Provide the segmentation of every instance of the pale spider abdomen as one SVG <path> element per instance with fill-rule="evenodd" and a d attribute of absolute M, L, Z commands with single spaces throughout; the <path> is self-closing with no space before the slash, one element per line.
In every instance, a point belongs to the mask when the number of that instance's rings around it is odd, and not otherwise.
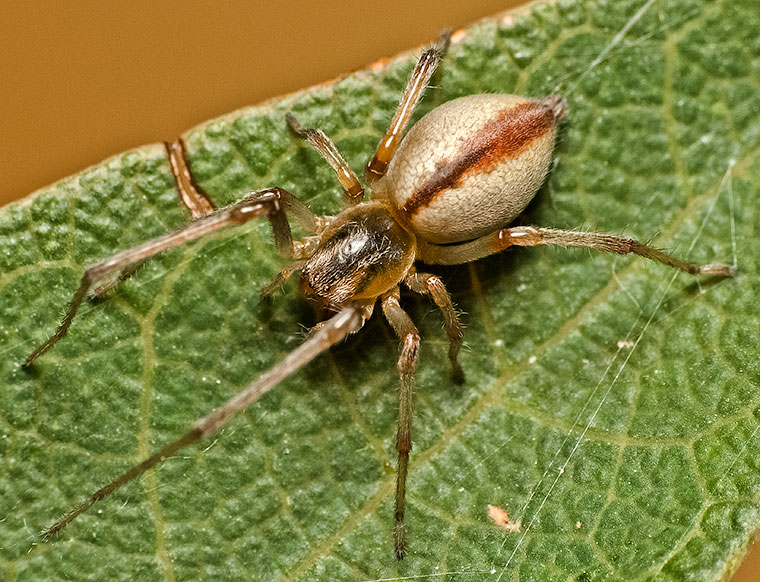
<path fill-rule="evenodd" d="M 387 199 L 409 223 L 418 236 L 434 243 L 449 243 L 470 240 L 494 231 L 508 224 L 523 210 L 539 188 L 547 172 L 553 149 L 557 125 L 564 112 L 564 101 L 557 96 L 534 100 L 514 95 L 474 95 L 453 100 L 434 109 L 413 126 L 399 147 L 386 175 L 374 188 L 379 197 Z"/>

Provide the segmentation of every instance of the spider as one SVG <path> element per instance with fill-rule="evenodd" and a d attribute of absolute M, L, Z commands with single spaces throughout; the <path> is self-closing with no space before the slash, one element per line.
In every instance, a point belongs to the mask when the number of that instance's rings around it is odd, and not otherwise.
<path fill-rule="evenodd" d="M 194 201 L 195 220 L 186 227 L 121 252 L 87 269 L 62 321 L 54 333 L 25 360 L 27 368 L 64 336 L 85 297 L 99 294 L 131 276 L 143 261 L 162 251 L 218 230 L 264 216 L 270 221 L 277 251 L 290 262 L 262 293 L 269 294 L 296 271 L 300 271 L 300 289 L 323 312 L 334 314 L 314 327 L 305 342 L 234 397 L 194 423 L 189 431 L 87 498 L 46 531 L 46 537 L 53 536 L 93 504 L 183 448 L 215 432 L 263 394 L 330 347 L 361 328 L 379 300 L 381 310 L 400 339 L 401 351 L 397 366 L 400 378 L 398 425 L 396 443 L 398 457 L 394 520 L 394 546 L 396 558 L 403 559 L 407 546 L 404 518 L 407 473 L 412 437 L 414 375 L 420 344 L 419 332 L 399 302 L 401 284 L 432 299 L 441 310 L 450 345 L 448 354 L 454 382 L 465 382 L 458 358 L 463 336 L 459 317 L 440 277 L 417 269 L 416 263 L 447 265 L 467 263 L 514 246 L 558 245 L 588 247 L 619 254 L 635 254 L 691 274 L 730 275 L 731 267 L 715 264 L 700 265 L 680 259 L 637 241 L 607 234 L 529 226 L 508 227 L 535 195 L 548 172 L 558 126 L 567 111 L 565 99 L 556 95 L 535 99 L 511 95 L 472 95 L 447 102 L 428 113 L 403 136 L 414 111 L 449 45 L 451 35 L 445 31 L 435 43 L 423 51 L 410 77 L 388 129 L 365 169 L 365 181 L 371 192 L 371 200 L 364 203 L 364 188 L 331 140 L 320 130 L 304 128 L 288 113 L 286 123 L 297 136 L 307 141 L 333 168 L 344 190 L 344 210 L 335 216 L 316 216 L 290 192 L 276 186 L 247 195 L 239 202 L 215 212 L 193 184 L 181 141 L 167 146 L 173 173 L 183 201 Z M 298 241 L 292 238 L 288 216 L 312 233 Z"/>

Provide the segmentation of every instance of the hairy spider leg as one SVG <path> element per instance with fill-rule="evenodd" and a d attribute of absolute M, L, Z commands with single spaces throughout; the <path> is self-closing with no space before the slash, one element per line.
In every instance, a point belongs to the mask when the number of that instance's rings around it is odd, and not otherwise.
<path fill-rule="evenodd" d="M 398 423 L 396 445 L 398 456 L 398 465 L 396 485 L 394 541 L 395 551 L 397 559 L 403 559 L 406 551 L 406 535 L 404 521 L 406 484 L 412 433 L 414 376 L 419 350 L 420 339 L 419 332 L 409 316 L 399 305 L 400 289 L 396 286 L 382 296 L 381 302 L 383 313 L 402 342 L 401 353 L 397 364 L 400 380 Z"/>
<path fill-rule="evenodd" d="M 137 266 L 145 260 L 162 251 L 191 241 L 219 229 L 243 224 L 254 218 L 267 216 L 272 224 L 277 251 L 287 258 L 297 258 L 303 251 L 299 243 L 294 243 L 283 207 L 287 206 L 305 210 L 311 215 L 310 224 L 317 224 L 316 217 L 290 193 L 280 188 L 269 188 L 249 195 L 239 202 L 195 221 L 180 230 L 153 239 L 135 247 L 120 252 L 96 264 L 85 271 L 61 323 L 52 335 L 29 355 L 24 364 L 27 368 L 65 336 L 79 308 L 94 285 L 94 296 L 113 287 L 133 274 Z M 108 281 L 109 277 L 121 272 L 116 281 Z M 302 211 L 295 216 L 306 217 Z"/>
<path fill-rule="evenodd" d="M 294 372 L 299 369 L 348 335 L 359 330 L 372 310 L 359 303 L 353 303 L 344 307 L 297 348 L 288 354 L 281 362 L 262 374 L 246 388 L 204 417 L 196 420 L 192 428 L 178 439 L 167 445 L 139 464 L 134 466 L 68 512 L 43 534 L 46 539 L 53 537 L 81 514 L 88 510 L 94 503 L 103 499 L 113 492 L 182 449 L 213 433 L 230 421 L 233 417 Z"/>
<path fill-rule="evenodd" d="M 303 129 L 299 122 L 291 113 L 286 113 L 286 121 L 293 132 L 301 138 L 306 140 L 312 147 L 334 170 L 342 186 L 344 193 L 344 206 L 351 206 L 359 203 L 363 200 L 364 191 L 356 175 L 351 169 L 333 142 L 322 130 L 310 128 Z"/>
<path fill-rule="evenodd" d="M 186 147 L 183 139 L 179 138 L 173 142 L 164 142 L 165 147 L 174 179 L 182 202 L 189 210 L 193 219 L 197 219 L 212 213 L 215 208 L 209 197 L 196 183 L 188 166 Z"/>
<path fill-rule="evenodd" d="M 460 384 L 464 382 L 464 372 L 458 360 L 458 355 L 462 346 L 463 336 L 463 329 L 456 310 L 453 305 L 450 295 L 447 291 L 443 282 L 439 276 L 427 273 L 413 273 L 404 278 L 404 283 L 414 292 L 425 295 L 430 295 L 441 311 L 444 319 L 444 324 L 449 340 L 449 357 L 452 369 L 452 376 L 455 383 Z"/>
<path fill-rule="evenodd" d="M 393 156 L 402 139 L 404 131 L 410 120 L 415 109 L 422 97 L 426 88 L 447 50 L 451 40 L 451 30 L 445 30 L 439 37 L 436 44 L 424 50 L 419 59 L 406 86 L 405 90 L 386 133 L 380 141 L 375 154 L 365 167 L 365 178 L 368 184 L 372 184 L 384 175 Z"/>
<path fill-rule="evenodd" d="M 173 176 L 183 204 L 189 209 L 194 220 L 215 212 L 215 207 L 207 194 L 197 183 L 190 169 L 187 157 L 187 149 L 183 139 L 179 138 L 173 142 L 164 142 Z M 325 218 L 317 216 L 302 202 L 294 195 L 283 189 L 279 188 L 280 202 L 285 209 L 289 217 L 295 219 L 302 227 L 310 232 L 319 232 L 325 224 Z"/>
<path fill-rule="evenodd" d="M 658 249 L 634 240 L 609 234 L 528 226 L 519 226 L 499 230 L 470 242 L 456 245 L 443 246 L 426 243 L 419 243 L 419 258 L 427 263 L 450 265 L 470 262 L 501 251 L 513 246 L 528 246 L 547 245 L 576 246 L 592 248 L 621 255 L 634 254 L 693 275 L 700 274 L 725 276 L 734 274 L 733 267 L 721 264 L 710 264 L 702 265 L 675 257 Z"/>

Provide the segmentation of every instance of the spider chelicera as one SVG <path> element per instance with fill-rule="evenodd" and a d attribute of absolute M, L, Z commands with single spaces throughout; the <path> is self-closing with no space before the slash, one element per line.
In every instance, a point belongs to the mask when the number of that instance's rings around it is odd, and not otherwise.
<path fill-rule="evenodd" d="M 462 341 L 462 328 L 448 292 L 439 276 L 418 271 L 415 263 L 451 265 L 470 262 L 513 246 L 555 245 L 588 247 L 619 254 L 635 254 L 691 274 L 729 275 L 732 268 L 721 265 L 696 265 L 636 241 L 606 234 L 528 226 L 505 227 L 520 214 L 539 189 L 549 167 L 558 125 L 567 110 L 564 98 L 555 96 L 533 99 L 512 95 L 475 95 L 452 100 L 432 110 L 403 135 L 414 110 L 448 46 L 451 36 L 445 32 L 418 60 L 389 127 L 365 170 L 365 181 L 371 192 L 371 200 L 363 203 L 364 189 L 333 143 L 322 131 L 302 128 L 293 115 L 286 115 L 287 124 L 332 166 L 344 190 L 344 210 L 336 216 L 317 217 L 291 193 L 276 187 L 252 193 L 237 203 L 217 211 L 194 186 L 180 141 L 166 146 L 181 197 L 192 210 L 195 220 L 184 228 L 119 253 L 87 269 L 59 328 L 24 362 L 27 367 L 64 337 L 79 307 L 87 296 L 96 296 L 131 276 L 143 261 L 160 252 L 217 230 L 265 216 L 271 222 L 277 251 L 290 262 L 263 292 L 268 294 L 297 270 L 301 273 L 301 291 L 323 311 L 335 314 L 315 326 L 302 344 L 241 392 L 193 424 L 189 431 L 87 498 L 46 531 L 47 537 L 55 534 L 92 505 L 181 449 L 213 433 L 283 379 L 350 334 L 357 332 L 370 316 L 379 298 L 383 313 L 401 340 L 399 409 L 396 445 L 398 456 L 394 540 L 396 557 L 402 559 L 407 549 L 404 521 L 406 480 L 412 441 L 412 410 L 414 375 L 421 340 L 416 327 L 399 303 L 400 285 L 430 296 L 442 312 L 450 344 L 449 357 L 455 382 L 465 381 L 458 357 Z M 313 234 L 300 240 L 292 239 L 288 216 Z"/>

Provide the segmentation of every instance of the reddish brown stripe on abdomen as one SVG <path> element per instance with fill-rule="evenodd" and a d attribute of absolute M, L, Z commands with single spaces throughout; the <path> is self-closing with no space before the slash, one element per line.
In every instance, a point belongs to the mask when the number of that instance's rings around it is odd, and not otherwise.
<path fill-rule="evenodd" d="M 494 120 L 490 121 L 476 133 L 461 147 L 452 160 L 439 163 L 431 177 L 407 200 L 402 209 L 405 214 L 412 215 L 428 205 L 441 193 L 448 189 L 458 187 L 469 173 L 490 173 L 503 159 L 516 157 L 535 140 L 543 135 L 555 126 L 555 118 L 551 109 L 546 105 L 534 102 L 526 102 L 500 112 Z"/>

